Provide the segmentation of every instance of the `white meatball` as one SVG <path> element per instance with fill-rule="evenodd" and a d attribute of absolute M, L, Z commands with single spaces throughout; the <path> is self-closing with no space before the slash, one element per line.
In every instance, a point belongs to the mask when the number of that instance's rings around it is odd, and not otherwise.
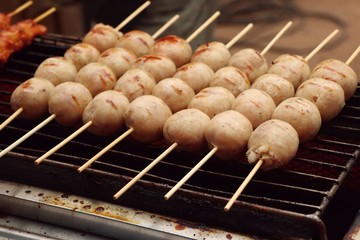
<path fill-rule="evenodd" d="M 249 139 L 248 146 L 247 156 L 249 164 L 254 164 L 261 159 L 263 162 L 261 166 L 262 170 L 269 170 L 282 167 L 289 163 L 295 156 L 297 152 L 299 145 L 299 141 L 298 136 L 296 131 L 289 123 L 276 119 L 273 119 L 266 121 L 260 125 L 254 130 Z"/>
<path fill-rule="evenodd" d="M 192 49 L 189 43 L 187 43 L 184 39 L 174 35 L 168 35 L 156 40 L 150 51 L 151 54 L 167 56 L 168 57 L 175 63 L 176 67 L 179 67 L 189 62 L 191 58 L 192 54 Z"/>
<path fill-rule="evenodd" d="M 10 99 L 10 102 L 12 110 L 15 111 L 21 108 L 23 109 L 20 116 L 27 119 L 35 119 L 40 118 L 48 114 L 48 101 L 50 96 L 55 88 L 53 84 L 48 80 L 40 78 L 30 78 L 24 82 L 19 85 L 13 92 Z"/>
<path fill-rule="evenodd" d="M 248 89 L 239 94 L 234 101 L 232 105 L 231 109 L 237 111 L 241 113 L 249 119 L 254 129 L 258 126 L 265 121 L 270 119 L 273 112 L 276 107 L 275 103 L 269 94 L 257 89 Z"/>
<path fill-rule="evenodd" d="M 72 61 L 76 68 L 79 70 L 88 63 L 97 61 L 98 57 L 100 56 L 100 52 L 93 46 L 89 44 L 83 43 L 79 43 L 72 46 L 65 52 L 64 57 L 67 60 Z"/>
<path fill-rule="evenodd" d="M 217 114 L 227 110 L 230 110 L 233 102 L 235 98 L 233 94 L 228 90 L 222 87 L 207 87 L 195 95 L 193 99 L 189 102 L 188 108 L 195 108 L 200 110 L 205 113 L 211 118 Z"/>
<path fill-rule="evenodd" d="M 153 88 L 155 87 L 156 83 L 156 82 L 152 76 L 147 72 L 143 70 L 139 69 L 131 69 L 127 71 L 117 80 L 117 81 L 114 87 L 114 90 L 116 90 L 124 94 L 129 100 L 131 102 L 138 97 L 144 95 L 148 95 L 152 94 Z"/>
<path fill-rule="evenodd" d="M 197 93 L 201 90 L 207 87 L 209 87 L 209 84 L 214 75 L 214 72 L 210 67 L 203 63 L 197 62 L 192 62 L 194 63 L 189 63 L 184 65 L 177 69 L 177 70 L 173 77 L 182 79 L 184 81 L 192 87 L 195 92 L 196 93 Z"/>
<path fill-rule="evenodd" d="M 92 45 L 99 50 L 100 53 L 110 48 L 115 47 L 115 45 L 118 40 L 122 35 L 122 33 L 116 30 L 110 26 L 99 23 L 94 26 L 84 37 L 82 41 L 84 43 L 86 43 Z"/>
<path fill-rule="evenodd" d="M 293 97 L 285 100 L 278 105 L 274 111 L 272 115 L 272 119 L 278 119 L 286 122 L 292 125 L 296 131 L 297 131 L 300 143 L 303 143 L 313 139 L 320 129 L 322 121 L 320 113 L 318 109 L 315 104 L 308 100 L 304 98 L 298 97 Z"/>
<path fill-rule="evenodd" d="M 75 81 L 82 84 L 88 88 L 91 93 L 93 97 L 99 93 L 103 91 L 112 89 L 115 85 L 116 81 L 116 77 L 112 70 L 106 65 L 102 63 L 96 62 L 92 63 L 90 63 L 86 65 L 81 69 L 80 70 L 77 75 Z"/>
<path fill-rule="evenodd" d="M 138 57 L 149 54 L 151 46 L 154 44 L 154 40 L 152 36 L 147 33 L 143 31 L 137 30 L 133 30 L 126 33 L 117 41 L 115 46 L 117 47 L 121 47 L 127 49 L 131 51 Z"/>
<path fill-rule="evenodd" d="M 286 79 L 291 82 L 294 86 L 296 90 L 300 84 L 304 81 L 308 79 L 311 71 L 309 66 L 306 60 L 300 56 L 296 55 L 287 54 L 283 54 L 278 57 L 273 61 L 271 66 L 269 68 L 268 73 L 271 73 L 276 74 Z"/>
<path fill-rule="evenodd" d="M 247 77 L 245 73 L 234 67 L 228 66 L 222 68 L 215 72 L 214 76 L 210 82 L 210 86 L 212 87 L 216 86 L 221 87 L 223 87 L 227 89 L 236 97 L 242 92 L 250 88 L 250 84 L 251 84 Z"/>
<path fill-rule="evenodd" d="M 39 65 L 34 74 L 34 77 L 40 78 L 44 78 L 52 82 L 55 86 L 61 83 L 69 81 L 75 81 L 75 80 L 77 73 L 77 69 L 74 64 L 70 61 L 67 60 L 62 57 L 51 57 L 46 59 Z"/>
<path fill-rule="evenodd" d="M 320 77 L 337 83 L 343 88 L 345 95 L 345 100 L 347 100 L 355 93 L 357 86 L 357 76 L 353 69 L 349 66 L 343 62 L 335 59 L 327 59 L 317 64 L 310 75 L 310 78 Z"/>
<path fill-rule="evenodd" d="M 198 152 L 204 150 L 206 146 L 205 133 L 205 129 L 210 120 L 210 118 L 204 113 L 197 109 L 185 109 L 175 113 L 167 119 L 163 128 L 163 134 L 165 139 L 169 144 L 178 143 L 177 150 L 191 152 Z"/>
<path fill-rule="evenodd" d="M 83 112 L 85 108 L 90 102 L 93 98 L 89 90 L 83 85 L 79 83 L 75 82 L 66 82 L 56 86 L 49 99 L 49 110 L 50 114 L 55 114 L 55 118 L 58 123 L 62 125 L 67 127 L 72 126 L 76 126 L 82 123 L 82 118 Z"/>
<path fill-rule="evenodd" d="M 144 56 L 137 58 L 134 63 L 132 67 L 133 68 L 141 69 L 146 71 L 151 74 L 154 78 L 156 82 L 158 82 L 163 79 L 171 77 L 175 74 L 176 70 L 176 67 L 173 61 L 169 58 L 164 56 L 156 55 L 144 55 Z"/>
<path fill-rule="evenodd" d="M 262 54 L 257 51 L 253 49 L 247 48 L 240 50 L 233 55 L 231 57 L 228 64 L 231 66 L 235 67 L 245 72 L 246 73 L 248 78 L 251 83 L 255 81 L 256 77 L 257 78 L 268 71 L 268 65 L 266 60 Z"/>
<path fill-rule="evenodd" d="M 131 135 L 133 139 L 139 142 L 144 143 L 150 143 L 159 140 L 163 139 L 162 130 L 163 132 L 163 127 L 167 119 L 172 115 L 171 111 L 164 101 L 154 96 L 150 95 L 145 95 L 137 98 L 129 104 L 127 109 L 125 113 L 125 123 L 128 128 L 134 129 Z"/>
<path fill-rule="evenodd" d="M 216 71 L 223 67 L 225 67 L 228 63 L 231 57 L 231 53 L 230 52 L 223 43 L 215 41 L 211 42 L 209 42 L 201 45 L 195 50 L 191 58 L 191 62 L 201 62 L 206 64 L 214 71 Z"/>
<path fill-rule="evenodd" d="M 326 80 L 322 78 L 311 78 L 302 83 L 297 90 L 295 96 L 298 97 L 302 97 L 307 99 L 314 103 L 318 108 L 320 112 L 323 123 L 329 121 L 336 117 L 345 105 L 345 97 L 344 92 L 341 86 L 334 82 Z"/>
<path fill-rule="evenodd" d="M 218 114 L 211 119 L 205 130 L 205 137 L 208 143 L 210 148 L 217 147 L 218 149 L 215 154 L 218 158 L 226 160 L 227 159 L 235 159 L 239 158 L 246 148 L 250 136 L 253 130 L 251 122 L 243 115 L 236 111 L 230 110 Z"/>
<path fill-rule="evenodd" d="M 118 47 L 114 48 L 112 48 L 108 49 L 101 53 L 97 61 L 106 65 L 111 68 L 111 69 L 114 73 L 116 77 L 117 78 L 121 77 L 122 74 L 129 69 L 135 61 L 136 57 L 134 53 L 126 49 Z"/>
<path fill-rule="evenodd" d="M 264 74 L 257 78 L 253 84 L 252 83 L 251 88 L 253 88 L 261 90 L 269 94 L 273 99 L 276 105 L 280 104 L 280 103 L 286 99 L 294 96 L 295 94 L 295 90 L 293 84 L 289 81 L 282 77 L 276 74 L 271 74 L 267 73 L 269 74 Z"/>
<path fill-rule="evenodd" d="M 156 84 L 151 94 L 158 97 L 164 101 L 169 107 L 173 113 L 181 110 L 186 108 L 192 99 L 195 95 L 194 91 L 187 83 L 180 79 L 176 78 L 168 78 L 163 80 Z"/>
<path fill-rule="evenodd" d="M 86 122 L 92 121 L 91 126 L 87 130 L 92 133 L 101 136 L 107 136 L 112 135 L 118 133 L 125 128 L 124 119 L 124 114 L 127 107 L 130 101 L 122 94 L 114 90 L 107 90 L 95 96 L 92 101 L 88 104 L 84 110 L 82 120 L 83 118 L 83 123 L 88 123 Z"/>

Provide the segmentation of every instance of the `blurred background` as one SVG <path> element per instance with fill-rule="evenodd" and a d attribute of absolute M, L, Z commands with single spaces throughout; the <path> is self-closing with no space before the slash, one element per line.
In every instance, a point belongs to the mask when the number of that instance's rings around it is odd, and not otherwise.
<path fill-rule="evenodd" d="M 177 13 L 180 13 L 180 18 L 165 34 L 175 34 L 185 38 L 188 36 L 212 14 L 218 9 L 221 13 L 215 22 L 191 43 L 194 48 L 203 42 L 215 40 L 226 43 L 249 23 L 253 23 L 254 27 L 230 49 L 232 53 L 244 47 L 250 47 L 261 51 L 283 26 L 290 20 L 294 23 L 286 33 L 276 43 L 265 56 L 270 63 L 274 58 L 283 53 L 291 53 L 300 55 L 304 57 L 336 28 L 340 31 L 324 48 L 309 61 L 310 67 L 325 58 L 335 58 L 345 61 L 360 43 L 358 33 L 360 26 L 358 10 L 360 6 L 359 0 L 319 0 L 315 2 L 310 0 L 198 0 L 194 1 L 188 0 L 153 0 L 150 6 L 121 30 L 125 32 L 131 29 L 138 29 L 153 33 L 167 20 Z M 49 28 L 49 32 L 65 35 L 79 37 L 84 36 L 94 23 L 102 22 L 115 27 L 145 1 L 143 0 L 121 1 L 111 0 L 103 1 L 89 0 L 34 0 L 34 4 L 22 13 L 16 15 L 16 19 L 34 18 L 53 6 L 57 6 L 57 11 L 41 22 Z M 0 11 L 5 12 L 11 11 L 24 2 L 24 0 L 1 0 L 0 5 Z M 360 56 L 350 64 L 356 72 L 360 74 Z"/>

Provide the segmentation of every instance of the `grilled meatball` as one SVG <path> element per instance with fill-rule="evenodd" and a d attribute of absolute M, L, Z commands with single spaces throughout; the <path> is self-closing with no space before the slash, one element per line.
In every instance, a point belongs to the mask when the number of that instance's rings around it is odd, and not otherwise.
<path fill-rule="evenodd" d="M 145 70 L 153 76 L 156 82 L 158 82 L 163 79 L 171 77 L 175 74 L 176 70 L 176 67 L 173 61 L 169 58 L 164 56 L 156 55 L 145 55 L 136 59 L 132 67 L 133 68 Z"/>
<path fill-rule="evenodd" d="M 256 79 L 254 83 L 250 87 L 253 88 L 261 90 L 265 92 L 270 95 L 273 99 L 276 105 L 280 104 L 280 103 L 286 99 L 294 96 L 295 95 L 295 91 L 294 87 L 291 82 L 280 76 L 276 74 L 271 74 L 267 73 L 262 75 Z"/>
<path fill-rule="evenodd" d="M 83 43 L 79 43 L 72 46 L 65 52 L 64 57 L 65 59 L 70 61 L 74 64 L 77 69 L 78 70 L 79 70 L 88 63 L 97 61 L 98 57 L 100 56 L 100 52 L 93 46 L 89 44 Z"/>
<path fill-rule="evenodd" d="M 33 77 L 20 84 L 13 92 L 10 99 L 10 102 L 12 110 L 15 111 L 21 108 L 23 109 L 20 116 L 27 119 L 35 119 L 40 118 L 48 114 L 48 102 L 49 98 L 53 91 L 55 87 L 49 80 L 38 78 Z"/>
<path fill-rule="evenodd" d="M 116 42 L 115 46 L 127 49 L 131 51 L 138 57 L 149 54 L 151 46 L 154 44 L 154 40 L 152 36 L 147 33 L 143 31 L 137 30 L 133 30 L 128 32 L 127 32 Z"/>
<path fill-rule="evenodd" d="M 189 102 L 188 108 L 195 108 L 200 110 L 205 113 L 211 118 L 217 114 L 227 110 L 230 110 L 235 98 L 233 94 L 228 90 L 222 87 L 207 87 L 195 95 L 193 99 Z"/>
<path fill-rule="evenodd" d="M 184 65 L 177 69 L 177 70 L 173 77 L 182 79 L 184 81 L 192 87 L 196 94 L 197 93 L 208 86 L 209 88 L 209 84 L 214 75 L 214 72 L 210 67 L 203 63 L 199 62 L 193 62 Z"/>
<path fill-rule="evenodd" d="M 156 83 L 156 82 L 152 76 L 147 72 L 143 70 L 139 69 L 131 69 L 127 71 L 117 80 L 117 81 L 114 87 L 114 90 L 116 90 L 124 94 L 129 100 L 131 102 L 138 97 L 144 95 L 148 95 L 152 94 L 153 88 L 155 87 Z"/>
<path fill-rule="evenodd" d="M 317 64 L 310 75 L 310 78 L 318 77 L 338 83 L 343 89 L 345 94 L 345 100 L 347 100 L 355 93 L 357 86 L 357 76 L 353 69 L 345 63 L 341 61 L 334 59 L 327 59 Z"/>
<path fill-rule="evenodd" d="M 208 143 L 210 148 L 217 147 L 218 149 L 215 154 L 218 158 L 223 159 L 235 159 L 239 157 L 244 151 L 246 149 L 249 138 L 253 130 L 251 122 L 243 115 L 236 111 L 232 110 L 228 110 L 218 114 L 211 119 L 205 130 L 205 137 Z"/>
<path fill-rule="evenodd" d="M 135 61 L 136 57 L 134 53 L 124 48 L 117 47 L 115 48 L 111 48 L 106 50 L 99 56 L 98 61 L 99 62 L 104 64 L 108 66 L 114 73 L 117 79 L 126 71 L 130 68 Z"/>
<path fill-rule="evenodd" d="M 105 25 L 101 23 L 98 23 L 85 35 L 82 41 L 84 43 L 86 43 L 92 45 L 99 50 L 100 53 L 110 48 L 115 47 L 115 45 L 118 40 L 123 34 L 112 27 L 108 25 Z"/>
<path fill-rule="evenodd" d="M 257 89 L 248 89 L 243 92 L 237 96 L 232 105 L 231 109 L 237 111 L 241 113 L 250 120 L 254 129 L 258 127 L 263 122 L 270 119 L 273 112 L 276 107 L 275 103 L 269 94 Z"/>
<path fill-rule="evenodd" d="M 263 163 L 260 167 L 264 170 L 269 170 L 282 167 L 289 163 L 295 156 L 297 152 L 299 144 L 299 139 L 296 131 L 289 123 L 276 119 L 272 119 L 266 121 L 257 127 L 252 133 L 249 139 L 248 144 L 247 159 L 250 164 L 254 164 L 258 161 L 262 159 Z"/>
<path fill-rule="evenodd" d="M 298 97 L 302 97 L 307 99 L 314 103 L 318 108 L 320 112 L 323 123 L 329 121 L 336 117 L 345 105 L 345 95 L 343 90 L 341 86 L 334 82 L 326 80 L 322 78 L 311 78 L 302 83 L 297 90 L 295 96 Z"/>
<path fill-rule="evenodd" d="M 167 56 L 168 57 L 175 63 L 176 67 L 179 67 L 189 62 L 191 58 L 192 54 L 192 49 L 189 43 L 188 43 L 183 39 L 177 36 L 173 35 L 168 35 L 156 40 L 150 51 L 151 54 Z"/>
<path fill-rule="evenodd" d="M 157 97 L 150 95 L 145 95 L 137 98 L 129 104 L 126 110 L 125 115 L 125 123 L 128 128 L 134 129 L 131 135 L 133 139 L 139 142 L 144 143 L 150 143 L 162 139 L 163 127 L 166 121 L 172 114 L 170 108 L 162 100 Z"/>
<path fill-rule="evenodd" d="M 34 77 L 39 78 L 44 78 L 48 80 L 54 84 L 55 86 L 61 83 L 69 81 L 75 81 L 75 80 L 77 73 L 77 69 L 74 64 L 70 61 L 67 60 L 62 57 L 51 57 L 46 59 L 39 65 L 34 74 Z"/>
<path fill-rule="evenodd" d="M 175 113 L 167 119 L 163 128 L 163 134 L 166 141 L 171 144 L 176 143 L 178 144 L 177 149 L 181 151 L 194 152 L 198 152 L 204 150 L 206 146 L 205 133 L 205 129 L 210 119 L 206 114 L 197 109 L 190 108 L 192 109 L 184 109 Z"/>
<path fill-rule="evenodd" d="M 91 126 L 87 130 L 92 133 L 101 136 L 107 136 L 112 135 L 118 133 L 125 128 L 124 119 L 124 114 L 127 107 L 130 101 L 121 93 L 114 90 L 108 90 L 103 92 L 102 92 L 95 96 L 92 101 L 88 104 L 84 110 L 82 120 L 83 118 L 83 123 L 88 123 L 86 122 L 92 121 Z"/>
<path fill-rule="evenodd" d="M 169 107 L 173 113 L 181 110 L 186 108 L 192 99 L 195 95 L 194 91 L 187 83 L 180 79 L 176 78 L 167 78 L 157 83 L 153 89 L 152 94 L 153 95 L 163 100 Z"/>
<path fill-rule="evenodd" d="M 250 88 L 250 82 L 247 77 L 245 73 L 234 67 L 228 66 L 222 68 L 215 72 L 214 77 L 211 79 L 210 84 L 211 87 L 217 86 L 219 87 L 223 87 L 227 89 L 236 97 L 242 92 Z"/>
<path fill-rule="evenodd" d="M 287 54 L 283 54 L 278 57 L 274 60 L 272 64 L 269 68 L 268 73 L 276 74 L 286 79 L 292 83 L 295 89 L 297 89 L 300 84 L 304 81 L 308 79 L 311 71 L 309 66 L 306 60 L 300 56 L 296 55 Z"/>
<path fill-rule="evenodd" d="M 231 57 L 230 51 L 229 50 L 223 43 L 215 41 L 211 42 L 209 42 L 201 45 L 195 50 L 191 58 L 191 62 L 200 62 L 204 63 L 210 67 L 213 71 L 216 71 L 223 67 L 227 66 L 228 63 Z"/>
<path fill-rule="evenodd" d="M 288 123 L 292 125 L 296 131 L 297 131 L 300 143 L 303 143 L 313 139 L 320 129 L 322 121 L 320 113 L 316 105 L 310 101 L 304 98 L 298 97 L 292 97 L 285 100 L 278 105 L 274 111 L 272 115 L 272 119 L 279 119 Z"/>
<path fill-rule="evenodd" d="M 81 69 L 80 70 L 77 75 L 75 81 L 80 83 L 87 87 L 91 93 L 93 97 L 99 93 L 103 91 L 113 89 L 114 86 L 116 82 L 116 77 L 112 70 L 106 65 L 102 63 L 97 62 L 93 62 L 86 65 Z"/>
<path fill-rule="evenodd" d="M 85 108 L 90 102 L 93 98 L 89 90 L 82 84 L 75 82 L 66 82 L 56 86 L 49 99 L 49 110 L 50 114 L 55 114 L 57 122 L 62 125 L 67 127 L 72 126 L 76 126 L 82 122 L 82 118 L 83 112 Z"/>
<path fill-rule="evenodd" d="M 268 65 L 266 60 L 262 54 L 255 50 L 250 48 L 246 48 L 240 50 L 233 55 L 231 57 L 229 61 L 228 65 L 231 66 L 235 67 L 245 72 L 246 73 L 248 78 L 251 83 L 255 81 L 256 77 L 257 78 L 268 71 Z"/>

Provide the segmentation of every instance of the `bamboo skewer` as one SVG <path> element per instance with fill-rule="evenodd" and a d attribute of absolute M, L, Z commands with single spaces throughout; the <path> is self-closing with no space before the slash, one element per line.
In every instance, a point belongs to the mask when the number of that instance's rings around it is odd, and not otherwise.
<path fill-rule="evenodd" d="M 33 21 L 37 23 L 41 21 L 50 15 L 57 10 L 55 9 L 57 8 L 53 7 L 51 8 L 45 12 L 34 19 Z"/>
<path fill-rule="evenodd" d="M 117 138 L 103 149 L 93 157 L 80 167 L 79 167 L 77 171 L 80 173 L 85 169 L 88 167 L 95 161 L 108 151 L 125 138 L 133 132 L 134 130 L 133 128 L 129 128 L 129 129 Z"/>
<path fill-rule="evenodd" d="M 23 136 L 3 150 L 0 153 L 0 158 L 2 157 L 10 151 L 28 138 L 33 134 L 39 130 L 55 118 L 55 116 L 56 115 L 52 114 L 42 122 L 35 127 Z"/>
<path fill-rule="evenodd" d="M 118 199 L 121 196 L 131 187 L 142 177 L 149 171 L 158 163 L 163 159 L 176 148 L 178 144 L 176 143 L 174 143 L 168 147 L 165 151 L 154 160 L 145 168 L 140 172 L 129 182 L 113 196 L 114 200 Z"/>
<path fill-rule="evenodd" d="M 17 8 L 11 12 L 7 14 L 10 17 L 12 17 L 21 12 L 33 4 L 33 1 L 30 0 L 21 5 Z"/>
<path fill-rule="evenodd" d="M 225 46 L 228 50 L 229 49 L 241 38 L 253 27 L 253 24 L 251 23 L 249 23 L 246 27 L 231 39 Z"/>
<path fill-rule="evenodd" d="M 324 39 L 321 43 L 317 45 L 317 47 L 313 49 L 313 51 L 308 54 L 304 59 L 306 60 L 304 61 L 308 61 L 317 53 L 334 37 L 339 31 L 338 29 L 335 29 L 329 36 Z"/>
<path fill-rule="evenodd" d="M 0 126 L 0 131 L 12 121 L 19 115 L 20 115 L 23 110 L 23 108 L 20 108 L 18 109 L 3 122 Z"/>
<path fill-rule="evenodd" d="M 263 50 L 260 54 L 264 56 L 275 43 L 287 30 L 292 24 L 292 21 L 289 21 L 277 34 L 267 45 Z"/>
<path fill-rule="evenodd" d="M 137 16 L 139 14 L 151 4 L 151 1 L 147 1 L 144 3 L 133 12 L 114 29 L 118 31 L 121 29 Z"/>
<path fill-rule="evenodd" d="M 180 16 L 181 15 L 177 14 L 174 16 L 168 21 L 156 32 L 152 35 L 152 38 L 155 39 L 157 38 L 164 32 L 176 21 L 177 21 Z"/>
<path fill-rule="evenodd" d="M 199 169 L 217 152 L 218 148 L 216 147 L 214 147 L 211 151 L 192 168 L 179 182 L 164 196 L 165 201 L 166 200 L 170 199 L 173 194 L 196 172 Z"/>
<path fill-rule="evenodd" d="M 217 11 L 207 20 L 198 28 L 186 39 L 185 39 L 187 43 L 189 43 L 195 38 L 207 27 L 221 14 L 219 13 L 221 12 Z"/>
<path fill-rule="evenodd" d="M 350 65 L 351 63 L 357 56 L 360 52 L 360 47 L 359 45 L 356 49 L 346 61 L 345 63 L 346 65 Z"/>

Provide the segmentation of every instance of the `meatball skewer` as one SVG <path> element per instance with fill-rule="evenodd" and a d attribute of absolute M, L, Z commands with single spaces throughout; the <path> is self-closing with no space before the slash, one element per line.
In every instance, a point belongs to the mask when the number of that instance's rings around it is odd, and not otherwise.
<path fill-rule="evenodd" d="M 268 69 L 268 65 L 266 60 L 264 56 L 275 43 L 287 30 L 292 24 L 292 21 L 289 21 L 275 36 L 267 45 L 262 51 L 261 53 L 254 49 L 248 48 L 242 49 L 237 52 L 233 55 L 231 57 L 229 61 L 228 65 L 235 67 L 245 72 L 247 76 L 251 83 L 254 82 L 257 77 L 265 73 Z"/>
<path fill-rule="evenodd" d="M 256 163 L 251 171 L 234 194 L 224 208 L 224 211 L 229 211 L 233 204 L 251 180 L 255 174 L 261 167 L 265 170 L 281 167 L 287 164 L 296 155 L 299 144 L 299 139 L 296 131 L 289 123 L 276 119 L 271 119 L 266 121 L 260 125 L 252 132 L 248 142 L 248 149 L 246 153 L 249 163 L 252 164 Z"/>
<path fill-rule="evenodd" d="M 166 141 L 171 144 L 166 150 L 155 159 L 145 168 L 140 172 L 129 182 L 112 197 L 116 200 L 122 195 L 142 177 L 176 148 L 181 151 L 195 151 L 202 148 L 206 144 L 205 137 L 205 129 L 210 119 L 208 116 L 199 110 L 195 109 L 185 109 L 178 112 L 169 117 L 165 123 L 163 129 L 163 134 Z"/>
<path fill-rule="evenodd" d="M 240 155 L 243 150 L 244 152 L 250 136 L 253 131 L 251 122 L 243 115 L 238 112 L 230 110 L 218 114 L 210 120 L 205 129 L 205 137 L 209 147 L 211 148 L 210 152 L 203 157 L 176 185 L 165 194 L 164 199 L 166 200 L 170 199 L 173 194 L 198 170 L 213 156 L 216 154 L 219 158 L 224 160 L 229 159 L 234 159 Z"/>

